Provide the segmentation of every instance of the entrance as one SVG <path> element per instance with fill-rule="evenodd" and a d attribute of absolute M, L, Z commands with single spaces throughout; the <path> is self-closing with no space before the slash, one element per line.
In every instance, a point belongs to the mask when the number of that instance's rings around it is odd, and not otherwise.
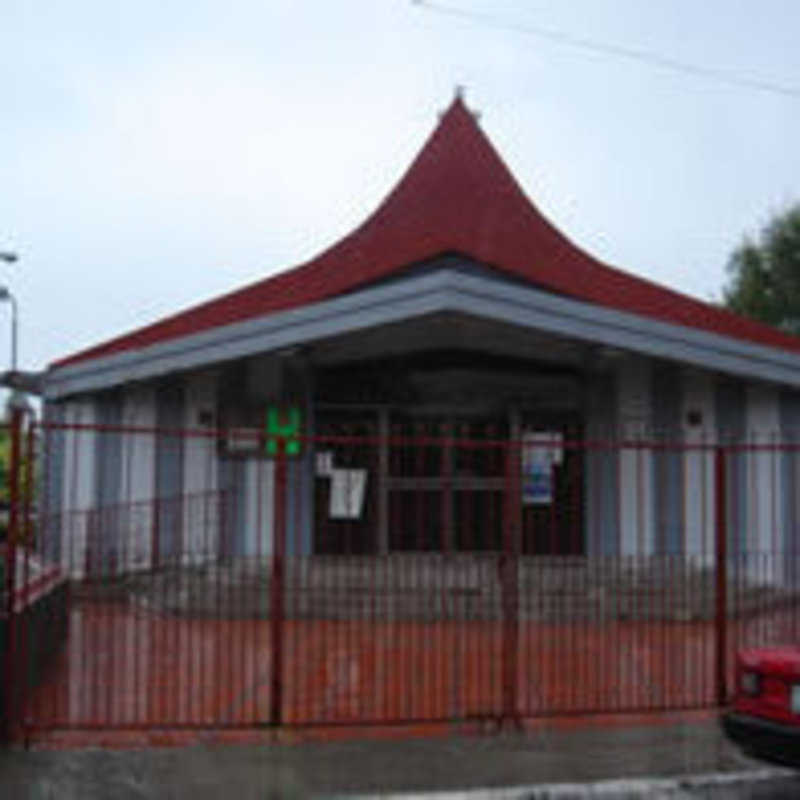
<path fill-rule="evenodd" d="M 519 550 L 524 554 L 573 555 L 584 554 L 583 507 L 583 457 L 576 445 L 583 433 L 578 419 L 513 410 L 503 413 L 449 407 L 417 408 L 319 406 L 316 413 L 317 452 L 316 456 L 314 549 L 317 554 L 370 554 L 396 552 L 497 552 L 503 549 L 505 524 L 519 531 Z M 562 442 L 541 480 L 548 486 L 534 498 L 521 489 L 521 475 L 514 475 L 530 451 L 536 456 L 537 440 Z M 354 504 L 344 515 L 336 493 L 347 493 Z"/>

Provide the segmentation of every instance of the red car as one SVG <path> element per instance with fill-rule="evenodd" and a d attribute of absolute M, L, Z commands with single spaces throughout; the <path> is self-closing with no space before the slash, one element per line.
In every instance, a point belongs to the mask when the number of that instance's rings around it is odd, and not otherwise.
<path fill-rule="evenodd" d="M 731 710 L 722 716 L 722 725 L 726 735 L 748 753 L 774 761 L 800 766 L 800 647 L 782 647 L 778 648 L 745 650 L 739 653 L 736 666 L 736 690 Z"/>

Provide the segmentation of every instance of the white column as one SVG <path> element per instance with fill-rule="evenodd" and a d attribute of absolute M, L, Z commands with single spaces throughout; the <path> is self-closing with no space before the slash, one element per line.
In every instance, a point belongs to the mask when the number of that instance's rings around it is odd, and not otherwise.
<path fill-rule="evenodd" d="M 688 369 L 683 375 L 683 391 L 681 414 L 683 440 L 687 447 L 683 454 L 684 464 L 684 551 L 688 556 L 699 557 L 703 564 L 713 563 L 715 550 L 715 456 L 713 450 L 703 448 L 716 442 L 715 385 L 713 376 L 707 373 Z"/>
<path fill-rule="evenodd" d="M 218 548 L 220 500 L 218 490 L 218 458 L 219 444 L 214 434 L 217 424 L 217 374 L 213 370 L 188 376 L 185 383 L 185 399 L 184 426 L 186 430 L 183 453 L 183 516 L 181 552 L 186 563 L 201 563 L 216 556 Z"/>
<path fill-rule="evenodd" d="M 652 454 L 648 449 L 623 448 L 620 453 L 619 463 L 620 555 L 648 555 L 654 552 L 654 532 Z M 652 410 L 651 385 L 651 366 L 649 361 L 632 357 L 620 363 L 618 370 L 618 427 L 623 438 L 629 441 L 646 440 L 651 434 Z"/>
<path fill-rule="evenodd" d="M 95 443 L 96 433 L 91 427 L 84 429 L 79 426 L 92 426 L 95 421 L 94 401 L 87 399 L 71 401 L 65 404 L 64 421 L 67 426 L 65 433 L 62 508 L 62 570 L 76 578 L 84 577 L 86 565 L 87 539 L 92 521 L 92 514 L 96 514 L 95 491 Z"/>
<path fill-rule="evenodd" d="M 274 495 L 274 461 L 263 458 L 252 458 L 247 461 L 245 469 L 245 541 L 246 555 L 251 557 L 271 555 L 273 544 L 272 540 Z"/>
<path fill-rule="evenodd" d="M 747 540 L 747 570 L 751 579 L 762 583 L 771 583 L 777 580 L 778 572 L 776 568 L 778 553 L 784 550 L 782 489 L 783 479 L 780 454 L 775 446 L 780 440 L 780 401 L 778 389 L 768 386 L 751 385 L 747 391 L 747 422 L 748 444 L 765 448 L 751 450 L 747 456 L 746 496 Z"/>
<path fill-rule="evenodd" d="M 127 569 L 147 569 L 151 566 L 154 513 L 153 501 L 155 496 L 155 436 L 152 431 L 156 423 L 155 390 L 151 387 L 141 386 L 125 389 L 123 400 L 122 424 L 131 430 L 123 434 L 121 453 L 122 466 L 121 495 L 126 512 L 123 518 L 127 525 L 124 551 Z"/>

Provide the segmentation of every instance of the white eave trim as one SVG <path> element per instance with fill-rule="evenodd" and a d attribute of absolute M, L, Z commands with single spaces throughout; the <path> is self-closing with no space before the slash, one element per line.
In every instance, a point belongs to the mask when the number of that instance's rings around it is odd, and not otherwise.
<path fill-rule="evenodd" d="M 554 295 L 540 290 L 447 269 L 426 275 L 413 277 L 298 308 L 224 326 L 146 347 L 50 369 L 46 375 L 45 398 L 52 399 L 101 389 L 310 342 L 363 329 L 440 312 L 454 312 L 508 323 L 543 332 L 689 364 L 738 376 L 800 387 L 800 355 L 778 349 Z"/>

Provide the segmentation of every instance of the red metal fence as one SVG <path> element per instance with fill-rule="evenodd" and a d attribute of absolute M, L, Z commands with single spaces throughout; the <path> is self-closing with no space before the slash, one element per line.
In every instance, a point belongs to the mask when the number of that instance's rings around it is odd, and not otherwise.
<path fill-rule="evenodd" d="M 380 436 L 330 435 L 301 440 L 295 452 L 270 455 L 262 432 L 25 424 L 16 418 L 10 484 L 12 499 L 4 591 L 6 721 L 10 728 L 28 733 L 52 729 L 235 728 L 491 719 L 516 721 L 532 716 L 704 708 L 723 702 L 732 680 L 732 654 L 738 647 L 796 640 L 798 632 L 799 446 L 782 442 L 565 441 L 534 433 L 514 441 L 473 429 L 471 438 L 401 429 Z"/>

